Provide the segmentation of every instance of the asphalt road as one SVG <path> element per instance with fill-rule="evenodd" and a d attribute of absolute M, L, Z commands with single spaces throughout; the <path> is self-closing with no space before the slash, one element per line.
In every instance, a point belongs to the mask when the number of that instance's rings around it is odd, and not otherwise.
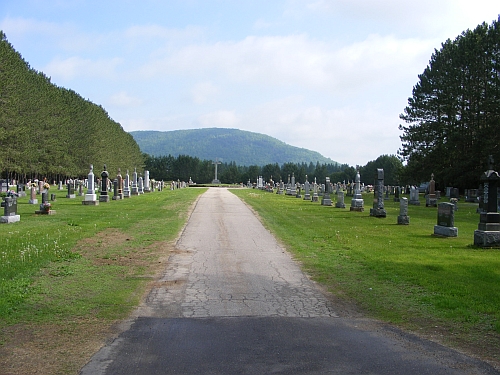
<path fill-rule="evenodd" d="M 500 374 L 489 365 L 437 344 L 402 332 L 387 325 L 369 320 L 339 317 L 327 295 L 303 274 L 298 266 L 262 225 L 249 208 L 226 189 L 210 188 L 198 201 L 182 234 L 163 274 L 136 312 L 129 328 L 110 344 L 101 349 L 81 371 L 81 375 L 142 374 Z"/>

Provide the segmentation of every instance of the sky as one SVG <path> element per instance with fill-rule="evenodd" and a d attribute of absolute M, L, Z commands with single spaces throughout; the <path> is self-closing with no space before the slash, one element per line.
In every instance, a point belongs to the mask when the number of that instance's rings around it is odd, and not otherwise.
<path fill-rule="evenodd" d="M 425 69 L 434 51 L 447 39 L 454 39 L 464 31 L 484 22 L 490 23 L 500 16 L 500 2 L 494 0 L 217 0 L 0 0 L 0 28 L 14 47 L 32 67 L 50 77 L 52 83 L 75 91 L 85 98 L 105 108 L 112 119 L 121 124 L 125 131 L 148 130 L 166 131 L 214 127 L 238 129 L 266 134 L 291 145 L 316 151 L 338 163 L 362 166 L 382 155 L 395 155 L 400 147 L 399 115 L 403 112 L 418 77 Z"/>

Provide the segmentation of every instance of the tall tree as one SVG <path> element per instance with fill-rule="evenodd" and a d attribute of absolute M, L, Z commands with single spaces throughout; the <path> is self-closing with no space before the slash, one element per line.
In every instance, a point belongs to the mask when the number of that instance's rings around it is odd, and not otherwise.
<path fill-rule="evenodd" d="M 484 23 L 472 31 L 468 30 L 464 32 L 453 41 L 449 40 L 442 44 L 441 49 L 434 52 L 427 67 L 419 77 L 419 82 L 413 87 L 413 96 L 408 99 L 408 105 L 400 117 L 408 125 L 400 125 L 402 146 L 398 153 L 407 163 L 403 177 L 415 183 L 428 180 L 431 173 L 435 174 L 437 180 L 444 186 L 451 185 L 462 188 L 470 188 L 478 185 L 479 177 L 484 170 L 488 154 L 493 154 L 496 160 L 500 160 L 500 25 L 499 21 L 493 21 L 491 25 Z"/>

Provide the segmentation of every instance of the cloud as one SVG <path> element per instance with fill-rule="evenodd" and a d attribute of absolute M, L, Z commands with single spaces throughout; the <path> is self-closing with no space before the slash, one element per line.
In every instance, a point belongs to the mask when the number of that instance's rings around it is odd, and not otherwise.
<path fill-rule="evenodd" d="M 42 70 L 48 75 L 57 80 L 66 81 L 70 81 L 79 77 L 87 79 L 92 78 L 103 78 L 108 79 L 114 77 L 116 69 L 123 62 L 121 58 L 104 59 L 96 60 L 86 59 L 79 57 L 69 57 L 71 58 L 63 59 L 57 58 L 52 61 Z"/>
<path fill-rule="evenodd" d="M 130 95 L 126 92 L 124 90 L 113 95 L 109 98 L 109 103 L 112 105 L 122 107 L 136 107 L 142 104 L 143 102 L 140 98 L 134 97 Z"/>
<path fill-rule="evenodd" d="M 197 119 L 198 123 L 203 127 L 212 127 L 233 128 L 237 126 L 241 122 L 235 111 L 222 110 L 202 115 Z"/>
<path fill-rule="evenodd" d="M 219 93 L 219 88 L 210 82 L 201 82 L 196 84 L 191 91 L 192 102 L 199 105 L 209 103 L 213 103 L 216 101 L 215 98 Z"/>

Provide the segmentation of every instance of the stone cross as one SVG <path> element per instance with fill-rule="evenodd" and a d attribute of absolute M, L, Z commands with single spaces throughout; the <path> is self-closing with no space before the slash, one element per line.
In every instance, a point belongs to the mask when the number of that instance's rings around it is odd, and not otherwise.
<path fill-rule="evenodd" d="M 215 177 L 213 183 L 220 183 L 218 179 L 217 172 L 217 168 L 219 167 L 216 167 L 222 163 L 219 160 L 218 162 L 218 158 L 216 158 L 215 161 L 212 161 L 212 164 L 215 165 Z"/>

